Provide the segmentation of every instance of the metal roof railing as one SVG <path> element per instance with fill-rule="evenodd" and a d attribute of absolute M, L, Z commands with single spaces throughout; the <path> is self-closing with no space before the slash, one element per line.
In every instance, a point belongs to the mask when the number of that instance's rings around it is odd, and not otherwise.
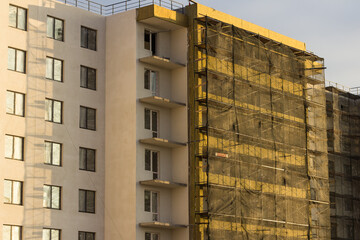
<path fill-rule="evenodd" d="M 57 1 L 89 11 L 95 13 L 105 16 L 109 16 L 118 13 L 151 5 L 158 5 L 167 8 L 171 10 L 178 11 L 184 14 L 184 4 L 180 3 L 173 0 L 129 0 L 123 1 L 108 5 L 103 5 L 99 3 L 88 0 L 57 0 Z"/>
<path fill-rule="evenodd" d="M 326 81 L 325 84 L 326 87 L 334 87 L 345 92 L 351 93 L 351 94 L 355 95 L 360 96 L 360 87 L 355 87 L 351 88 L 335 82 L 330 81 Z"/>

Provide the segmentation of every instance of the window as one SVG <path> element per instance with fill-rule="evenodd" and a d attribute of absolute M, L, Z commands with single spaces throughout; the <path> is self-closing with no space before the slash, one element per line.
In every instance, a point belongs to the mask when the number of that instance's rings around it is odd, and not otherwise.
<path fill-rule="evenodd" d="M 353 204 L 351 199 L 346 198 L 344 199 L 345 207 L 345 211 L 353 211 Z"/>
<path fill-rule="evenodd" d="M 81 71 L 80 75 L 81 81 L 80 86 L 84 88 L 87 88 L 92 90 L 96 90 L 96 69 L 91 68 L 89 67 L 81 66 Z"/>
<path fill-rule="evenodd" d="M 79 240 L 95 240 L 95 233 L 93 232 L 88 232 L 80 231 L 79 234 Z"/>
<path fill-rule="evenodd" d="M 81 47 L 96 51 L 96 49 L 97 31 L 83 26 L 81 28 Z"/>
<path fill-rule="evenodd" d="M 85 190 L 79 190 L 79 212 L 94 213 L 95 213 L 95 191 Z"/>
<path fill-rule="evenodd" d="M 46 208 L 57 209 L 61 209 L 61 187 L 58 186 L 44 185 L 43 190 L 43 207 Z"/>
<path fill-rule="evenodd" d="M 146 149 L 145 150 L 145 170 L 150 171 L 153 173 L 153 179 L 158 179 L 159 175 L 159 172 L 158 168 L 159 164 L 159 152 Z"/>
<path fill-rule="evenodd" d="M 49 16 L 47 18 L 47 37 L 50 38 L 61 41 L 63 41 L 64 27 L 64 21 L 56 18 Z"/>
<path fill-rule="evenodd" d="M 60 101 L 55 100 L 51 99 L 45 99 L 45 120 L 48 121 L 56 123 L 62 123 L 62 102 Z"/>
<path fill-rule="evenodd" d="M 96 110 L 91 108 L 80 106 L 80 128 L 82 128 L 92 130 L 96 130 Z"/>
<path fill-rule="evenodd" d="M 53 165 L 57 166 L 61 166 L 62 152 L 62 144 L 58 143 L 45 141 L 45 164 Z"/>
<path fill-rule="evenodd" d="M 158 112 L 153 110 L 147 109 L 145 109 L 145 129 L 151 130 L 152 132 L 152 136 L 154 137 L 158 137 Z"/>
<path fill-rule="evenodd" d="M 3 225 L 3 240 L 21 240 L 22 238 L 22 228 L 21 226 L 7 225 Z"/>
<path fill-rule="evenodd" d="M 9 47 L 8 50 L 8 69 L 14 71 L 25 73 L 25 69 L 26 53 L 25 51 Z"/>
<path fill-rule="evenodd" d="M 157 221 L 159 220 L 158 213 L 158 193 L 153 191 L 145 190 L 144 195 L 144 210 L 147 212 L 151 212 L 152 214 L 152 219 L 153 221 Z"/>
<path fill-rule="evenodd" d="M 63 61 L 61 60 L 49 57 L 47 57 L 46 60 L 46 78 L 49 79 L 56 81 L 62 82 L 63 80 Z"/>
<path fill-rule="evenodd" d="M 17 160 L 23 160 L 23 152 L 24 138 L 16 136 L 9 135 L 5 135 L 5 158 L 7 158 Z"/>
<path fill-rule="evenodd" d="M 11 5 L 9 5 L 9 26 L 23 30 L 26 30 L 27 24 L 27 10 L 23 8 Z"/>
<path fill-rule="evenodd" d="M 18 181 L 10 180 L 4 180 L 4 203 L 20 205 L 22 205 L 22 182 Z"/>
<path fill-rule="evenodd" d="M 145 69 L 144 76 L 144 88 L 151 91 L 153 96 L 158 95 L 158 81 L 157 72 L 147 69 Z"/>
<path fill-rule="evenodd" d="M 6 100 L 6 113 L 9 114 L 20 116 L 24 116 L 25 94 L 18 93 L 11 91 L 7 91 Z"/>
<path fill-rule="evenodd" d="M 345 176 L 351 177 L 352 175 L 352 170 L 351 165 L 345 164 L 344 165 L 344 172 Z"/>
<path fill-rule="evenodd" d="M 43 231 L 43 240 L 60 240 L 61 238 L 61 231 L 60 229 L 56 229 L 44 228 Z"/>
<path fill-rule="evenodd" d="M 91 171 L 95 172 L 95 163 L 96 151 L 93 149 L 84 148 L 80 147 L 79 152 L 79 159 L 80 157 L 79 165 L 79 169 L 82 170 Z"/>
<path fill-rule="evenodd" d="M 145 240 L 159 240 L 160 238 L 159 239 L 159 234 L 157 233 L 152 233 L 146 232 L 145 235 Z"/>
<path fill-rule="evenodd" d="M 156 53 L 156 33 L 152 33 L 151 31 L 147 30 L 145 30 L 144 35 L 144 47 L 146 50 L 150 50 L 154 56 Z"/>

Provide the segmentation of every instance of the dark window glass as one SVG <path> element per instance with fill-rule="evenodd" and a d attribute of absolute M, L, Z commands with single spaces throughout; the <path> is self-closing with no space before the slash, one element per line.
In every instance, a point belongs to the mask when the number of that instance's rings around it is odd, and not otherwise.
<path fill-rule="evenodd" d="M 91 108 L 81 106 L 80 109 L 80 128 L 82 128 L 92 130 L 96 130 L 96 110 Z"/>
<path fill-rule="evenodd" d="M 96 51 L 96 45 L 97 31 L 86 27 L 81 26 L 81 47 Z"/>
<path fill-rule="evenodd" d="M 79 190 L 79 211 L 82 212 L 91 213 L 95 213 L 95 191 L 85 190 Z"/>
<path fill-rule="evenodd" d="M 79 240 L 95 240 L 95 233 L 93 232 L 88 232 L 80 231 L 79 234 Z"/>
<path fill-rule="evenodd" d="M 9 26 L 23 30 L 26 30 L 27 24 L 27 10 L 23 8 L 11 5 L 9 5 Z"/>
<path fill-rule="evenodd" d="M 83 66 L 81 66 L 81 72 L 80 74 L 81 82 L 80 86 L 84 88 L 93 89 L 91 90 L 96 90 L 96 69 L 91 68 Z"/>
<path fill-rule="evenodd" d="M 82 170 L 91 171 L 95 172 L 95 161 L 96 151 L 93 149 L 84 148 L 80 147 L 79 152 L 80 158 L 79 165 L 79 169 Z"/>

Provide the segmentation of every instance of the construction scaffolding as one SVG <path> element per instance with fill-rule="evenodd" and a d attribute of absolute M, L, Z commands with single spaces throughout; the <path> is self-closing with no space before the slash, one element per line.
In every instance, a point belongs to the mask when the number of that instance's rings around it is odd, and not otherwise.
<path fill-rule="evenodd" d="M 193 20 L 190 37 L 190 69 L 189 82 L 190 124 L 192 128 L 190 134 L 190 208 L 191 239 L 197 240 L 262 239 L 330 239 L 330 218 L 325 98 L 323 59 L 312 54 L 294 49 L 282 44 L 209 17 L 204 16 Z"/>
<path fill-rule="evenodd" d="M 326 87 L 326 94 L 328 137 L 330 193 L 331 213 L 331 239 L 360 239 L 360 96 L 352 93 L 357 93 L 349 89 L 345 89 L 349 92 L 333 87 Z"/>

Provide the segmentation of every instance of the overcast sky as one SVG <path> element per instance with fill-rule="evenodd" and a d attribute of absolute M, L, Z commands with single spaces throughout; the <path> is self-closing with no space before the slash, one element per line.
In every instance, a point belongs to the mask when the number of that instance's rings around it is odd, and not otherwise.
<path fill-rule="evenodd" d="M 325 58 L 326 72 L 326 79 L 332 81 L 340 83 L 350 87 L 360 87 L 360 0 L 197 0 L 197 2 L 256 24 L 306 43 L 307 49 L 319 56 Z M 115 0 L 98 0 L 98 2 L 110 3 L 119 2 Z M 188 0 L 176 0 L 187 5 Z"/>

